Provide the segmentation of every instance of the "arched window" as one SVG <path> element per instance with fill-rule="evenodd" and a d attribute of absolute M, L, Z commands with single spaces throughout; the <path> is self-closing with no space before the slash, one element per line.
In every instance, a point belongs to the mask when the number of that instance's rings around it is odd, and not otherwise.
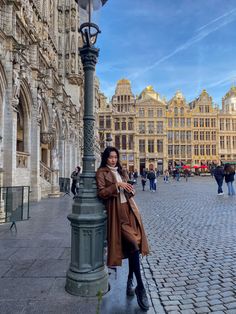
<path fill-rule="evenodd" d="M 184 115 L 184 108 L 182 106 L 180 109 L 180 115 Z"/>
<path fill-rule="evenodd" d="M 177 116 L 178 114 L 178 108 L 176 106 L 174 109 L 174 115 Z"/>
<path fill-rule="evenodd" d="M 19 106 L 18 104 L 17 119 L 17 135 L 16 150 L 19 152 L 24 152 L 25 145 L 24 144 L 24 130 L 25 126 L 24 119 L 24 113 L 21 99 L 20 97 Z"/>

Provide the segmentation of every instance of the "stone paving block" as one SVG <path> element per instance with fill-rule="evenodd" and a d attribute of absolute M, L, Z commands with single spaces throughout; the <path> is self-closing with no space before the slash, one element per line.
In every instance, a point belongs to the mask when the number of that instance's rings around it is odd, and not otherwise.
<path fill-rule="evenodd" d="M 225 305 L 227 309 L 232 309 L 236 310 L 236 302 L 231 302 L 233 303 L 228 303 Z M 236 312 L 235 311 L 235 313 L 236 313 Z"/>
<path fill-rule="evenodd" d="M 202 307 L 200 308 L 196 308 L 194 309 L 195 313 L 200 314 L 204 314 L 212 312 L 211 311 L 209 307 Z"/>
<path fill-rule="evenodd" d="M 3 277 L 5 273 L 12 267 L 12 263 L 10 261 L 6 260 L 0 260 L 0 278 L 2 275 Z"/>
<path fill-rule="evenodd" d="M 18 278 L 23 276 L 24 274 L 29 268 L 34 262 L 35 264 L 35 260 L 27 260 L 21 261 L 23 260 L 19 260 L 17 261 L 11 261 L 12 266 L 11 267 L 8 271 L 8 272 L 5 273 L 3 277 L 10 278 Z"/>
<path fill-rule="evenodd" d="M 36 277 L 40 278 L 45 277 L 66 277 L 66 273 L 67 269 L 69 266 L 70 261 L 65 259 L 49 259 L 45 260 L 38 260 L 30 266 L 23 276 L 26 277 Z"/>
<path fill-rule="evenodd" d="M 224 310 L 227 308 L 221 304 L 217 304 L 219 305 L 214 305 L 210 308 L 214 311 L 217 311 Z"/>
<path fill-rule="evenodd" d="M 1 301 L 12 300 L 20 300 L 24 301 L 28 298 L 37 299 L 45 298 L 48 294 L 50 289 L 53 285 L 54 279 L 50 278 L 14 278 L 14 280 L 10 280 L 9 278 L 1 278 L 0 283 L 0 299 Z"/>
<path fill-rule="evenodd" d="M 23 301 L 17 300 L 18 301 L 12 300 L 2 300 L 4 301 L 0 301 L 0 313 L 3 314 L 14 314 L 23 313 L 23 311 L 27 305 L 27 301 Z"/>

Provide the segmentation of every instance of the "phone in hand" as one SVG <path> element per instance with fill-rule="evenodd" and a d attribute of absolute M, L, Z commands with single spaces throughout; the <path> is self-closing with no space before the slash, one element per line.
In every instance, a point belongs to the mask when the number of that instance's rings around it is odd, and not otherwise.
<path fill-rule="evenodd" d="M 130 184 L 133 185 L 137 182 L 134 180 L 129 180 L 126 182 Z"/>

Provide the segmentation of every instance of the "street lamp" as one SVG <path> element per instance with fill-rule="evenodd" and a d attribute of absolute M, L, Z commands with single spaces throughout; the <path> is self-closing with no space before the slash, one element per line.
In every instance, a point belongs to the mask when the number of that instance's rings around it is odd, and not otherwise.
<path fill-rule="evenodd" d="M 106 216 L 104 207 L 97 197 L 97 190 L 95 174 L 95 145 L 94 86 L 94 74 L 99 50 L 94 47 L 98 34 L 100 31 L 96 24 L 91 23 L 91 12 L 98 9 L 105 4 L 108 0 L 76 0 L 80 8 L 87 10 L 89 18 L 88 22 L 81 25 L 79 31 L 81 32 L 84 46 L 79 50 L 84 71 L 84 146 L 83 169 L 80 179 L 80 183 L 79 194 L 72 207 L 72 214 L 68 214 L 68 218 L 71 223 L 71 262 L 67 274 L 65 290 L 71 294 L 81 296 L 96 296 L 98 292 L 106 293 L 108 289 L 108 273 L 104 261 L 104 250 L 106 223 Z"/>

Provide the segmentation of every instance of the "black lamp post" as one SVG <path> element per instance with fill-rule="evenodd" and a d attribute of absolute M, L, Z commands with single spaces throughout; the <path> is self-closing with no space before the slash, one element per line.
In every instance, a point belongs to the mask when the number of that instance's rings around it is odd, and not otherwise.
<path fill-rule="evenodd" d="M 80 50 L 80 54 L 84 71 L 84 146 L 83 169 L 80 180 L 79 196 L 76 198 L 72 208 L 72 214 L 67 215 L 71 225 L 71 261 L 67 276 L 65 290 L 71 294 L 81 296 L 96 296 L 99 291 L 105 293 L 108 289 L 108 273 L 104 261 L 104 248 L 106 224 L 106 215 L 102 204 L 97 197 L 97 190 L 95 176 L 95 145 L 94 86 L 94 74 L 99 50 L 93 46 L 96 42 L 97 36 L 100 31 L 98 26 L 91 22 L 91 12 L 98 9 L 105 4 L 108 0 L 76 0 L 80 8 L 87 10 L 89 18 L 88 22 L 81 25 L 79 31 L 81 32 L 84 46 Z"/>

